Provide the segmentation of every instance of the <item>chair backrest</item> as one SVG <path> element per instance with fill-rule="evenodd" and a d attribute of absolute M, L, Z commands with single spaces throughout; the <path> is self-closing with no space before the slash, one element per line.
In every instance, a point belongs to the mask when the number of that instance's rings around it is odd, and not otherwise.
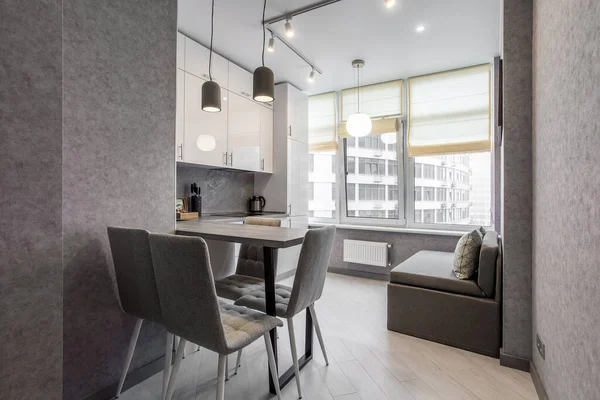
<path fill-rule="evenodd" d="M 329 226 L 321 228 L 309 230 L 304 239 L 301 250 L 292 290 L 285 318 L 289 318 L 297 314 L 305 309 L 321 297 L 325 281 L 336 230 L 335 226 Z"/>
<path fill-rule="evenodd" d="M 108 235 L 113 261 L 111 277 L 117 289 L 119 303 L 123 311 L 136 317 L 155 322 L 162 323 L 161 309 L 157 290 L 148 237 L 150 233 L 146 230 L 117 227 L 107 227 Z"/>
<path fill-rule="evenodd" d="M 253 245 L 243 244 L 240 246 L 238 262 L 236 268 L 236 274 L 254 277 L 264 279 L 264 270 L 263 247 L 258 245 Z M 244 222 L 244 224 L 253 225 L 259 225 L 277 227 L 281 227 L 281 220 L 277 218 L 247 217 Z"/>
<path fill-rule="evenodd" d="M 208 248 L 205 241 L 201 238 L 159 234 L 150 234 L 150 245 L 156 277 L 158 291 L 163 317 L 163 325 L 172 333 L 217 353 L 223 353 L 226 348 L 226 342 L 211 268 Z"/>

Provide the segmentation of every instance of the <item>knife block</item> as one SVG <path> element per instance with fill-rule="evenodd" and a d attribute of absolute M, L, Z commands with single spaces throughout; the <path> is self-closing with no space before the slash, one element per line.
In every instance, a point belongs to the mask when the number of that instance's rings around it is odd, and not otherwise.
<path fill-rule="evenodd" d="M 202 215 L 202 196 L 196 195 L 192 195 L 190 198 L 190 207 L 192 212 L 198 212 L 198 216 L 201 217 Z"/>

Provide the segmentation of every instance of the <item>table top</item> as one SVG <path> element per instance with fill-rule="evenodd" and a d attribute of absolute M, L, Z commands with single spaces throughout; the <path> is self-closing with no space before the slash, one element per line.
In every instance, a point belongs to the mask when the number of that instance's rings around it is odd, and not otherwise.
<path fill-rule="evenodd" d="M 308 229 L 288 228 L 255 225 L 237 224 L 232 224 L 213 222 L 189 221 L 187 222 L 178 222 L 176 228 L 176 235 L 195 236 L 201 237 L 205 239 L 248 244 L 254 244 L 274 248 L 286 248 L 302 244 Z"/>

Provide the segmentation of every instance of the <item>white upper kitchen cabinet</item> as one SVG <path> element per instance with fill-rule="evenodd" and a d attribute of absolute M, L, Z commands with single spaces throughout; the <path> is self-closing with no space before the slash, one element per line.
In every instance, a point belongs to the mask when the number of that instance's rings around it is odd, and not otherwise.
<path fill-rule="evenodd" d="M 182 34 L 178 32 L 177 35 L 177 50 L 176 67 L 179 69 L 184 69 L 185 67 L 185 45 L 186 37 Z"/>
<path fill-rule="evenodd" d="M 308 97 L 288 83 L 283 83 L 275 86 L 275 98 L 273 116 L 273 175 L 256 174 L 255 179 L 255 192 L 265 197 L 270 205 L 268 210 L 285 212 L 292 216 L 308 216 L 308 210 L 308 114 Z"/>
<path fill-rule="evenodd" d="M 209 60 L 210 50 L 191 39 L 186 37 L 185 42 L 185 71 L 192 74 L 209 81 Z M 221 89 L 228 89 L 229 73 L 229 61 L 226 59 L 213 52 L 212 57 L 212 79 L 220 85 Z"/>
<path fill-rule="evenodd" d="M 252 171 L 260 171 L 261 117 L 261 111 L 262 107 L 253 101 L 231 92 L 228 99 L 228 112 L 229 116 L 228 135 L 229 165 L 234 168 Z"/>
<path fill-rule="evenodd" d="M 260 172 L 273 173 L 273 111 L 265 107 L 260 107 L 261 123 L 260 155 L 261 164 Z"/>
<path fill-rule="evenodd" d="M 202 85 L 205 81 L 189 73 L 185 73 L 184 126 L 183 161 L 193 163 L 216 166 L 227 166 L 227 141 L 228 119 L 227 115 L 228 101 L 223 99 L 229 98 L 227 90 L 222 89 L 222 111 L 215 113 L 206 112 L 201 110 L 201 91 Z"/>
<path fill-rule="evenodd" d="M 176 76 L 176 147 L 176 160 L 181 161 L 183 160 L 183 152 L 184 130 L 184 115 L 185 93 L 184 89 L 185 87 L 185 73 L 182 69 L 177 69 Z"/>
<path fill-rule="evenodd" d="M 249 72 L 233 63 L 229 62 L 229 91 L 237 94 L 250 100 L 252 100 L 253 86 L 253 75 Z"/>

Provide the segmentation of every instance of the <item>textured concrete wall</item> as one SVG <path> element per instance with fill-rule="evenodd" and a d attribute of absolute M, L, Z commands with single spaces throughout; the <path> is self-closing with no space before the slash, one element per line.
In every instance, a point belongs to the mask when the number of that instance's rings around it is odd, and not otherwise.
<path fill-rule="evenodd" d="M 458 236 L 427 235 L 406 233 L 399 233 L 345 229 L 337 229 L 336 236 L 330 262 L 330 266 L 354 271 L 358 271 L 379 274 L 389 274 L 390 270 L 411 256 L 422 250 L 443 251 L 454 251 L 459 238 Z M 391 266 L 387 268 L 349 263 L 343 261 L 343 239 L 361 240 L 391 243 L 390 258 Z"/>
<path fill-rule="evenodd" d="M 177 168 L 177 196 L 180 197 L 184 196 L 189 197 L 191 193 L 190 188 L 190 184 L 195 182 L 201 187 L 203 200 L 203 213 L 212 213 L 238 211 L 248 211 L 248 200 L 254 193 L 254 173 L 246 173 L 226 170 L 210 169 L 192 165 L 178 163 Z M 266 210 L 269 210 L 269 199 L 267 199 Z"/>
<path fill-rule="evenodd" d="M 536 0 L 534 10 L 533 58 L 534 62 L 534 203 L 533 333 L 539 332 L 546 345 L 546 360 L 541 359 L 534 346 L 533 359 L 550 399 L 600 399 L 600 292 L 598 288 L 600 280 L 600 64 L 600 3 L 596 0 Z"/>
<path fill-rule="evenodd" d="M 44 2 L 36 1 L 0 1 L 0 343 L 0 399 L 41 399 L 56 400 L 61 399 L 62 367 L 62 298 L 61 223 L 61 111 L 61 1 L 49 0 Z"/>
<path fill-rule="evenodd" d="M 508 356 L 529 359 L 531 355 L 531 295 L 532 203 L 532 61 L 531 57 L 532 23 L 532 0 L 504 0 L 504 30 L 503 41 L 504 77 L 504 115 L 502 189 L 502 231 L 504 250 L 503 309 L 503 354 Z"/>
<path fill-rule="evenodd" d="M 64 399 L 76 399 L 117 382 L 134 321 L 120 312 L 107 270 L 111 259 L 106 231 L 108 225 L 133 226 L 159 232 L 173 232 L 174 225 L 175 168 L 174 164 L 176 25 L 176 0 L 64 0 L 64 101 L 63 156 L 64 326 Z M 160 357 L 164 349 L 164 334 L 161 329 L 148 323 L 141 335 L 132 368 L 136 368 Z"/>

